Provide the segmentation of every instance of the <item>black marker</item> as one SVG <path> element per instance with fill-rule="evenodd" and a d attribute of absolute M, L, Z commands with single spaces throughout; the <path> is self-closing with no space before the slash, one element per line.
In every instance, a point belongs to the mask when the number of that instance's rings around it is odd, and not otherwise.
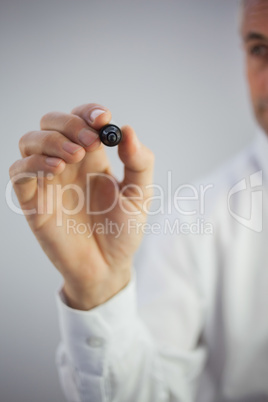
<path fill-rule="evenodd" d="M 107 124 L 100 129 L 99 134 L 101 142 L 107 146 L 111 147 L 114 146 L 118 145 L 122 138 L 122 134 L 120 128 L 117 126 L 113 124 Z"/>

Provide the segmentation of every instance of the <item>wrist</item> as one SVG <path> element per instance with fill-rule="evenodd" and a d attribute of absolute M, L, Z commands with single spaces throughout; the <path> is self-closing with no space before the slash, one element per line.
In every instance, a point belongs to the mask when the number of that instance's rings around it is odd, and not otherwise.
<path fill-rule="evenodd" d="M 98 284 L 75 284 L 71 282 L 65 280 L 62 290 L 68 306 L 74 309 L 87 311 L 99 305 L 104 303 L 121 291 L 129 282 L 131 278 L 131 270 L 127 269 L 123 275 L 121 272 L 120 278 L 113 278 L 112 280 L 108 280 Z"/>

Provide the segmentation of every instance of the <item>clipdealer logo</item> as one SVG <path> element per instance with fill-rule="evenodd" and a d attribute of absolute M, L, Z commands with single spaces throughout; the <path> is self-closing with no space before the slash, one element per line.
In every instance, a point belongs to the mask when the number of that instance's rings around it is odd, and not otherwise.
<path fill-rule="evenodd" d="M 144 195 L 142 187 L 131 185 L 136 191 L 133 199 L 140 200 L 141 207 L 134 211 L 125 209 L 124 201 L 126 186 L 120 190 L 115 178 L 102 173 L 91 173 L 86 175 L 86 191 L 73 182 L 64 186 L 53 183 L 53 175 L 49 174 L 45 176 L 41 170 L 35 176 L 42 183 L 37 190 L 37 203 L 36 208 L 23 210 L 14 204 L 12 195 L 13 187 L 10 179 L 6 187 L 6 201 L 11 210 L 19 215 L 52 214 L 56 215 L 56 226 L 63 226 L 63 216 L 75 216 L 84 208 L 89 215 L 102 215 L 110 211 L 117 206 L 125 214 L 133 216 L 138 215 L 143 212 L 149 215 L 172 215 L 173 208 L 182 217 L 192 217 L 193 225 L 189 233 L 209 234 L 213 232 L 211 223 L 206 221 L 205 217 L 206 201 L 207 192 L 213 188 L 215 184 L 201 184 L 197 186 L 185 183 L 174 189 L 172 185 L 172 172 L 168 171 L 167 183 L 168 185 L 167 194 L 164 188 L 156 183 L 146 186 L 153 189 L 153 194 L 148 200 Z M 241 180 L 230 189 L 227 194 L 227 207 L 229 213 L 238 223 L 255 232 L 263 232 L 263 185 L 262 171 L 260 170 Z M 110 197 L 112 202 L 103 209 L 91 210 L 90 180 L 100 176 L 103 180 L 105 177 L 113 188 L 114 197 Z M 68 209 L 63 202 L 63 196 L 66 191 L 72 191 L 76 194 L 77 204 Z M 188 219 L 179 221 L 177 219 L 175 228 L 167 223 L 167 229 L 173 232 L 178 226 L 180 233 L 189 232 L 188 225 Z M 28 179 L 33 177 L 33 173 L 24 173 L 16 175 L 17 179 Z M 79 232 L 87 230 L 87 222 L 83 228 L 79 226 Z M 150 210 L 148 201 L 154 201 L 154 207 Z M 74 220 L 70 219 L 70 229 L 74 227 Z M 199 216 L 205 219 L 193 219 Z M 194 225 L 198 225 L 198 231 Z M 166 202 L 166 193 L 168 202 Z"/>
<path fill-rule="evenodd" d="M 37 215 L 41 214 L 52 215 L 57 227 L 66 226 L 67 233 L 79 234 L 90 237 L 95 233 L 100 234 L 112 234 L 116 236 L 136 230 L 138 234 L 149 234 L 174 233 L 186 235 L 193 234 L 211 235 L 213 231 L 213 224 L 206 219 L 206 206 L 208 194 L 214 187 L 214 183 L 183 183 L 178 186 L 174 186 L 172 172 L 167 170 L 167 187 L 154 183 L 143 186 L 132 184 L 121 187 L 113 176 L 103 173 L 87 173 L 85 177 L 85 185 L 81 187 L 75 183 L 71 183 L 64 185 L 53 181 L 54 177 L 51 173 L 45 175 L 43 171 L 38 171 L 37 174 L 28 173 L 18 174 L 14 180 L 28 180 L 36 177 L 38 184 L 34 207 L 32 208 L 21 209 L 14 203 L 13 198 L 14 190 L 10 179 L 6 187 L 6 202 L 12 211 L 21 215 Z M 92 203 L 94 179 L 107 180 L 104 185 L 109 186 L 109 196 L 104 203 Z M 159 222 L 151 222 L 144 221 L 143 215 L 150 217 L 163 215 L 165 220 L 159 219 Z M 94 223 L 87 217 L 83 223 L 80 218 L 76 219 L 81 210 L 84 216 L 96 216 Z M 113 221 L 112 209 L 120 210 L 122 214 L 119 220 Z M 72 200 L 71 204 L 65 203 L 66 193 Z M 129 202 L 125 202 L 126 198 Z"/>
<path fill-rule="evenodd" d="M 240 181 L 233 186 L 230 190 L 228 194 L 228 198 L 227 202 L 228 206 L 228 210 L 231 216 L 239 223 L 245 227 L 253 231 L 258 232 L 262 232 L 263 226 L 263 192 L 261 187 L 263 183 L 262 172 L 261 170 L 250 175 L 249 178 L 245 178 Z M 234 206 L 231 205 L 231 200 L 238 200 L 238 206 L 239 212 L 243 211 L 247 209 L 249 213 L 247 215 L 250 217 L 246 217 L 246 216 L 234 211 Z M 249 208 L 246 208 L 246 205 L 249 205 Z"/>

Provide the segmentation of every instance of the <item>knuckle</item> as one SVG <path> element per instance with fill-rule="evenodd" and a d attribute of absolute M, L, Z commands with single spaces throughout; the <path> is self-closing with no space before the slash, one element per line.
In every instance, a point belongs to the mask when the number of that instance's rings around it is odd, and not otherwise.
<path fill-rule="evenodd" d="M 22 157 L 27 156 L 27 145 L 29 138 L 36 132 L 34 131 L 30 131 L 26 133 L 19 139 L 19 149 L 21 153 Z"/>
<path fill-rule="evenodd" d="M 25 146 L 25 142 L 27 139 L 29 135 L 29 132 L 25 133 L 19 140 L 19 143 L 18 143 L 21 154 L 24 154 Z"/>
<path fill-rule="evenodd" d="M 9 175 L 11 179 L 14 175 L 15 175 L 18 170 L 18 166 L 19 160 L 16 160 L 9 168 Z"/>
<path fill-rule="evenodd" d="M 69 115 L 65 117 L 63 124 L 63 132 L 70 132 L 74 131 L 77 124 L 77 118 L 74 116 Z"/>
<path fill-rule="evenodd" d="M 25 154 L 25 138 L 26 134 L 24 135 L 19 139 L 19 143 L 18 144 L 20 152 L 22 156 Z"/>
<path fill-rule="evenodd" d="M 41 147 L 43 150 L 47 150 L 48 149 L 51 142 L 51 137 L 50 133 L 45 133 L 40 137 Z"/>
<path fill-rule="evenodd" d="M 47 113 L 41 117 L 40 122 L 40 127 L 42 128 L 46 126 L 47 121 L 52 119 L 54 114 L 53 112 L 49 112 Z"/>
<path fill-rule="evenodd" d="M 44 132 L 40 139 L 41 143 L 41 148 L 45 153 L 53 151 L 53 154 L 61 154 L 62 152 L 62 136 L 59 132 L 53 131 L 45 133 Z"/>
<path fill-rule="evenodd" d="M 24 160 L 25 168 L 26 171 L 31 171 L 31 172 L 39 169 L 42 165 L 41 160 L 42 162 L 43 156 L 44 155 L 33 154 L 29 156 Z"/>
<path fill-rule="evenodd" d="M 50 130 L 54 123 L 56 125 L 59 120 L 64 118 L 65 114 L 61 112 L 55 111 L 51 111 L 53 112 L 49 112 L 42 116 L 40 120 L 40 126 L 41 130 L 49 129 Z"/>

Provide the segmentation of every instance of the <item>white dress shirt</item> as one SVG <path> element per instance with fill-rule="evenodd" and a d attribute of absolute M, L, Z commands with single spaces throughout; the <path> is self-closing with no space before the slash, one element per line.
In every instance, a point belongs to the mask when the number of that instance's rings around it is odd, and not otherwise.
<path fill-rule="evenodd" d="M 59 317 L 61 338 L 56 354 L 56 361 L 61 385 L 67 400 L 74 402 L 194 402 L 268 402 L 268 139 L 264 132 L 258 128 L 254 140 L 236 156 L 228 161 L 211 175 L 194 183 L 197 193 L 193 198 L 193 189 L 188 189 L 192 199 L 180 202 L 180 213 L 174 202 L 172 214 L 168 210 L 161 219 L 159 232 L 145 235 L 141 256 L 136 263 L 131 282 L 115 296 L 103 304 L 88 311 L 80 311 L 68 307 L 62 293 L 62 283 L 55 294 Z M 201 195 L 201 185 L 210 186 L 205 195 L 203 209 L 200 201 Z M 186 216 L 184 210 L 193 213 Z"/>

